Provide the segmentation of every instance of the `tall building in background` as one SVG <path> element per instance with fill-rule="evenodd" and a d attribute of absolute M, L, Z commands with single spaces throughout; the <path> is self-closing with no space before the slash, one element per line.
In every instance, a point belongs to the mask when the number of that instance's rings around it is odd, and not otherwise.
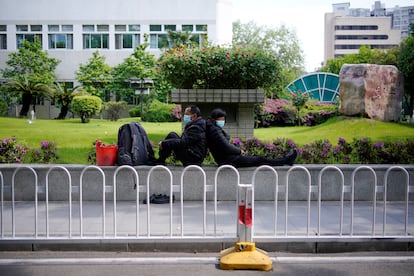
<path fill-rule="evenodd" d="M 410 31 L 410 24 L 414 24 L 414 5 L 412 6 L 404 7 L 400 7 L 396 6 L 395 8 L 390 9 L 387 11 L 387 15 L 392 17 L 392 25 L 393 29 L 399 29 L 401 32 L 401 37 L 404 38 L 408 36 Z"/>
<path fill-rule="evenodd" d="M 392 9 L 386 9 L 384 4 L 376 0 L 371 10 L 362 8 L 350 9 L 350 3 L 345 3 L 333 4 L 333 12 L 325 14 L 325 37 L 324 64 L 330 59 L 348 54 L 358 53 L 361 46 L 366 45 L 370 46 L 371 48 L 386 49 L 399 46 L 401 39 L 407 36 L 409 31 L 409 24 L 414 23 L 414 6 L 408 7 L 396 7 Z"/>
<path fill-rule="evenodd" d="M 42 46 L 49 56 L 61 60 L 56 71 L 59 81 L 76 82 L 75 73 L 79 68 L 79 64 L 85 64 L 95 50 L 106 57 L 106 61 L 111 67 L 120 63 L 133 52 L 136 46 L 144 42 L 144 37 L 148 37 L 150 45 L 148 51 L 158 57 L 163 49 L 169 46 L 167 35 L 168 30 L 177 31 L 187 31 L 193 34 L 192 40 L 200 44 L 206 40 L 217 45 L 230 44 L 232 39 L 231 0 L 124 0 L 120 1 L 106 0 L 73 0 L 69 1 L 47 0 L 40 1 L 26 0 L 1 0 L 0 17 L 0 69 L 6 67 L 5 63 L 9 58 L 9 54 L 16 51 L 24 40 L 34 41 L 37 37 L 41 42 Z"/>

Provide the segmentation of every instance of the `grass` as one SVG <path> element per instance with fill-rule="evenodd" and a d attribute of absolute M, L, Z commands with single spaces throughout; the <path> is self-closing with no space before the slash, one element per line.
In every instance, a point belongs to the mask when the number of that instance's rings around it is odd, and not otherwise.
<path fill-rule="evenodd" d="M 273 140 L 279 137 L 287 138 L 292 140 L 299 145 L 303 145 L 318 140 L 328 139 L 332 144 L 336 144 L 339 137 L 345 138 L 348 141 L 352 141 L 353 138 L 370 138 L 374 141 L 402 141 L 408 139 L 414 139 L 414 125 L 405 123 L 396 123 L 384 122 L 363 118 L 345 117 L 340 116 L 332 118 L 323 124 L 312 127 L 295 127 L 273 128 L 264 128 L 256 129 L 254 133 L 256 137 L 265 140 Z"/>
<path fill-rule="evenodd" d="M 94 141 L 98 139 L 107 144 L 116 144 L 118 129 L 122 124 L 140 120 L 136 118 L 125 118 L 115 122 L 105 120 L 93 119 L 88 124 L 82 124 L 79 119 L 57 120 L 45 120 L 37 119 L 34 123 L 30 124 L 24 119 L 1 117 L 0 122 L 0 139 L 10 137 L 16 137 L 19 143 L 23 143 L 33 148 L 40 148 L 40 141 L 52 141 L 57 143 L 60 164 L 87 164 L 87 157 Z M 356 118 L 336 117 L 323 124 L 313 127 L 279 127 L 255 129 L 255 138 L 271 141 L 279 137 L 291 139 L 299 146 L 318 140 L 328 139 L 333 144 L 335 144 L 340 136 L 351 142 L 353 138 L 370 138 L 374 141 L 402 141 L 406 139 L 414 139 L 414 125 L 381 122 L 362 118 Z M 181 123 L 155 123 L 141 122 L 151 141 L 156 144 L 161 140 L 171 131 L 181 133 Z"/>
<path fill-rule="evenodd" d="M 64 164 L 87 164 L 87 157 L 95 140 L 99 139 L 106 144 L 116 144 L 119 126 L 134 121 L 138 121 L 138 118 L 127 118 L 114 122 L 106 120 L 93 119 L 88 123 L 82 124 L 79 119 L 57 120 L 47 120 L 37 119 L 34 123 L 29 124 L 26 119 L 8 118 L 3 118 L 0 118 L 0 139 L 10 137 L 16 137 L 18 142 L 29 146 L 32 148 L 40 148 L 40 141 L 52 141 L 57 144 L 59 157 L 58 162 Z M 180 133 L 181 127 L 179 123 L 142 123 L 151 141 L 155 142 L 162 140 L 171 130 Z"/>

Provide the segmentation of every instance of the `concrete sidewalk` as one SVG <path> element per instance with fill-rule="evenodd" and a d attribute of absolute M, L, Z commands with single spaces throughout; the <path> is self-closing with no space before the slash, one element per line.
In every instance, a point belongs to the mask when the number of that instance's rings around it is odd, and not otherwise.
<path fill-rule="evenodd" d="M 287 230 L 285 234 L 285 201 L 278 201 L 277 224 L 275 222 L 274 202 L 264 201 L 256 201 L 254 208 L 254 239 L 272 242 L 282 241 L 288 237 L 290 242 L 295 242 L 295 236 L 298 242 L 306 242 L 306 236 L 311 241 L 315 241 L 318 228 L 318 207 L 315 201 L 310 202 L 310 217 L 308 229 L 307 212 L 308 202 L 294 201 L 288 203 Z M 217 221 L 216 232 L 214 232 L 214 207 L 213 202 L 208 201 L 206 207 L 206 230 L 203 229 L 203 202 L 197 201 L 184 201 L 183 208 L 183 236 L 187 238 L 196 237 L 223 237 L 223 242 L 230 237 L 237 238 L 237 207 L 235 202 L 221 201 L 217 203 Z M 180 201 L 172 204 L 172 223 L 170 227 L 170 204 L 139 204 L 139 228 L 138 237 L 144 242 L 146 238 L 173 237 L 179 239 L 181 235 L 181 217 Z M 103 237 L 103 206 L 101 201 L 87 201 L 82 204 L 83 232 L 83 238 L 99 238 L 101 243 L 105 238 L 114 237 L 114 228 L 113 203 L 109 201 L 105 202 L 105 237 Z M 405 203 L 401 202 L 387 203 L 387 210 L 385 236 L 401 237 L 405 241 L 409 240 L 414 241 L 414 236 L 410 236 L 414 231 L 414 203 L 410 203 L 408 207 L 408 217 L 407 237 L 405 233 Z M 116 205 L 116 239 L 135 239 L 137 226 L 135 201 L 119 201 Z M 15 239 L 33 239 L 35 231 L 35 202 L 15 202 Z M 49 238 L 54 239 L 64 239 L 69 237 L 69 203 L 55 202 L 50 202 L 48 207 L 49 217 Z M 320 235 L 326 237 L 340 235 L 340 202 L 322 202 L 320 214 Z M 373 215 L 373 205 L 369 202 L 355 202 L 353 226 L 353 237 L 367 237 L 372 236 Z M 11 202 L 3 202 L 2 228 L 3 232 L 0 244 L 12 240 L 12 217 Z M 75 239 L 80 238 L 80 209 L 79 202 L 73 202 L 72 207 L 71 237 Z M 38 237 L 43 239 L 46 235 L 46 209 L 45 202 L 39 202 L 38 206 L 37 225 Z M 344 202 L 342 233 L 344 237 L 351 236 L 351 207 L 349 202 Z M 374 238 L 380 238 L 383 234 L 383 203 L 377 202 Z M 151 215 L 149 225 L 147 214 L 149 206 Z M 187 245 L 191 247 L 191 241 Z"/>

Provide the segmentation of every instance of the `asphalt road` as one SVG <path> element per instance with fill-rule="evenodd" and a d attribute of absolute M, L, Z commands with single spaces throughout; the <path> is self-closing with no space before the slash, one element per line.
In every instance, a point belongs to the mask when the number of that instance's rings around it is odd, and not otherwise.
<path fill-rule="evenodd" d="M 324 254 L 303 254 L 269 253 L 269 256 L 273 263 L 273 269 L 268 272 L 253 270 L 220 270 L 218 254 L 206 253 L 191 254 L 179 253 L 144 253 L 88 252 L 0 252 L 0 275 L 29 275 L 33 276 L 66 275 L 86 276 L 93 275 L 127 275 L 195 275 L 199 276 L 232 275 L 343 275 L 362 275 L 366 276 L 373 275 L 385 276 L 396 275 L 413 275 L 414 267 L 414 252 L 383 252 Z"/>

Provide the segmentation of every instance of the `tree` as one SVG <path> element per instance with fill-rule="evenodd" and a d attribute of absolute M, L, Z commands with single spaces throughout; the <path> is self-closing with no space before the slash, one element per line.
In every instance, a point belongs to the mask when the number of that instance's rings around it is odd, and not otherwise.
<path fill-rule="evenodd" d="M 408 104 L 408 112 L 410 116 L 410 122 L 413 116 L 414 96 L 414 24 L 410 25 L 411 32 L 409 36 L 401 42 L 401 47 L 400 54 L 398 58 L 398 66 L 399 70 L 403 73 L 404 77 L 404 84 L 406 101 Z"/>
<path fill-rule="evenodd" d="M 362 45 L 357 54 L 350 54 L 328 60 L 326 65 L 320 69 L 321 72 L 328 72 L 336 74 L 339 74 L 341 68 L 343 64 L 360 64 L 364 63 L 373 64 L 389 65 L 393 65 L 397 66 L 397 62 L 399 54 L 400 49 L 398 47 L 385 50 L 376 49 L 371 49 L 370 46 Z"/>
<path fill-rule="evenodd" d="M 156 65 L 156 60 L 154 56 L 150 53 L 145 50 L 149 45 L 148 43 L 144 43 L 137 46 L 134 51 L 129 57 L 125 58 L 123 62 L 112 69 L 113 82 L 109 85 L 109 89 L 117 95 L 117 99 L 123 99 L 128 98 L 135 97 L 135 91 L 130 85 L 130 79 L 133 78 L 141 79 L 148 78 L 155 79 L 157 78 Z"/>
<path fill-rule="evenodd" d="M 102 98 L 103 97 L 108 85 L 112 82 L 111 69 L 109 65 L 105 63 L 105 55 L 99 55 L 99 51 L 95 51 L 92 56 L 86 64 L 80 64 L 79 69 L 75 74 L 77 79 L 82 85 L 87 92 L 91 94 Z"/>
<path fill-rule="evenodd" d="M 282 66 L 279 83 L 267 91 L 267 96 L 271 96 L 275 92 L 280 95 L 280 94 L 291 81 L 292 81 L 304 73 L 304 63 L 303 52 L 295 32 L 283 25 L 278 28 L 269 28 L 265 26 L 259 26 L 255 23 L 251 21 L 246 24 L 242 24 L 239 20 L 233 23 L 233 38 L 232 42 L 234 46 L 245 47 L 256 47 L 271 52 L 277 56 L 279 64 Z"/>
<path fill-rule="evenodd" d="M 42 83 L 36 83 L 30 80 L 24 75 L 24 79 L 19 78 L 13 79 L 6 84 L 11 95 L 16 96 L 21 95 L 23 104 L 20 113 L 19 112 L 20 117 L 26 117 L 30 107 L 30 104 L 34 104 L 32 108 L 35 113 L 35 101 L 33 101 L 36 97 L 40 97 L 51 98 L 52 94 L 50 87 L 46 84 Z"/>
<path fill-rule="evenodd" d="M 191 40 L 192 36 L 190 32 L 174 31 L 169 30 L 167 34 L 168 40 L 171 46 L 174 47 L 178 47 L 182 46 L 191 47 L 194 45 L 194 42 Z"/>
<path fill-rule="evenodd" d="M 22 100 L 22 108 L 20 111 L 20 116 L 26 116 L 32 103 L 35 110 L 35 98 L 38 96 L 48 96 L 49 94 L 47 87 L 48 85 L 52 85 L 56 79 L 55 70 L 60 61 L 54 58 L 48 57 L 47 53 L 43 51 L 39 41 L 31 42 L 24 40 L 21 46 L 17 52 L 14 52 L 9 55 L 10 59 L 6 62 L 7 68 L 1 70 L 3 77 L 10 80 L 9 81 L 6 88 L 8 92 L 16 96 L 21 96 Z"/>
<path fill-rule="evenodd" d="M 60 106 L 60 112 L 57 118 L 55 119 L 59 119 L 62 120 L 66 118 L 72 100 L 75 95 L 73 92 L 74 92 L 80 87 L 78 86 L 77 86 L 73 88 L 68 87 L 67 83 L 55 83 L 54 87 L 53 88 L 53 98 Z"/>

